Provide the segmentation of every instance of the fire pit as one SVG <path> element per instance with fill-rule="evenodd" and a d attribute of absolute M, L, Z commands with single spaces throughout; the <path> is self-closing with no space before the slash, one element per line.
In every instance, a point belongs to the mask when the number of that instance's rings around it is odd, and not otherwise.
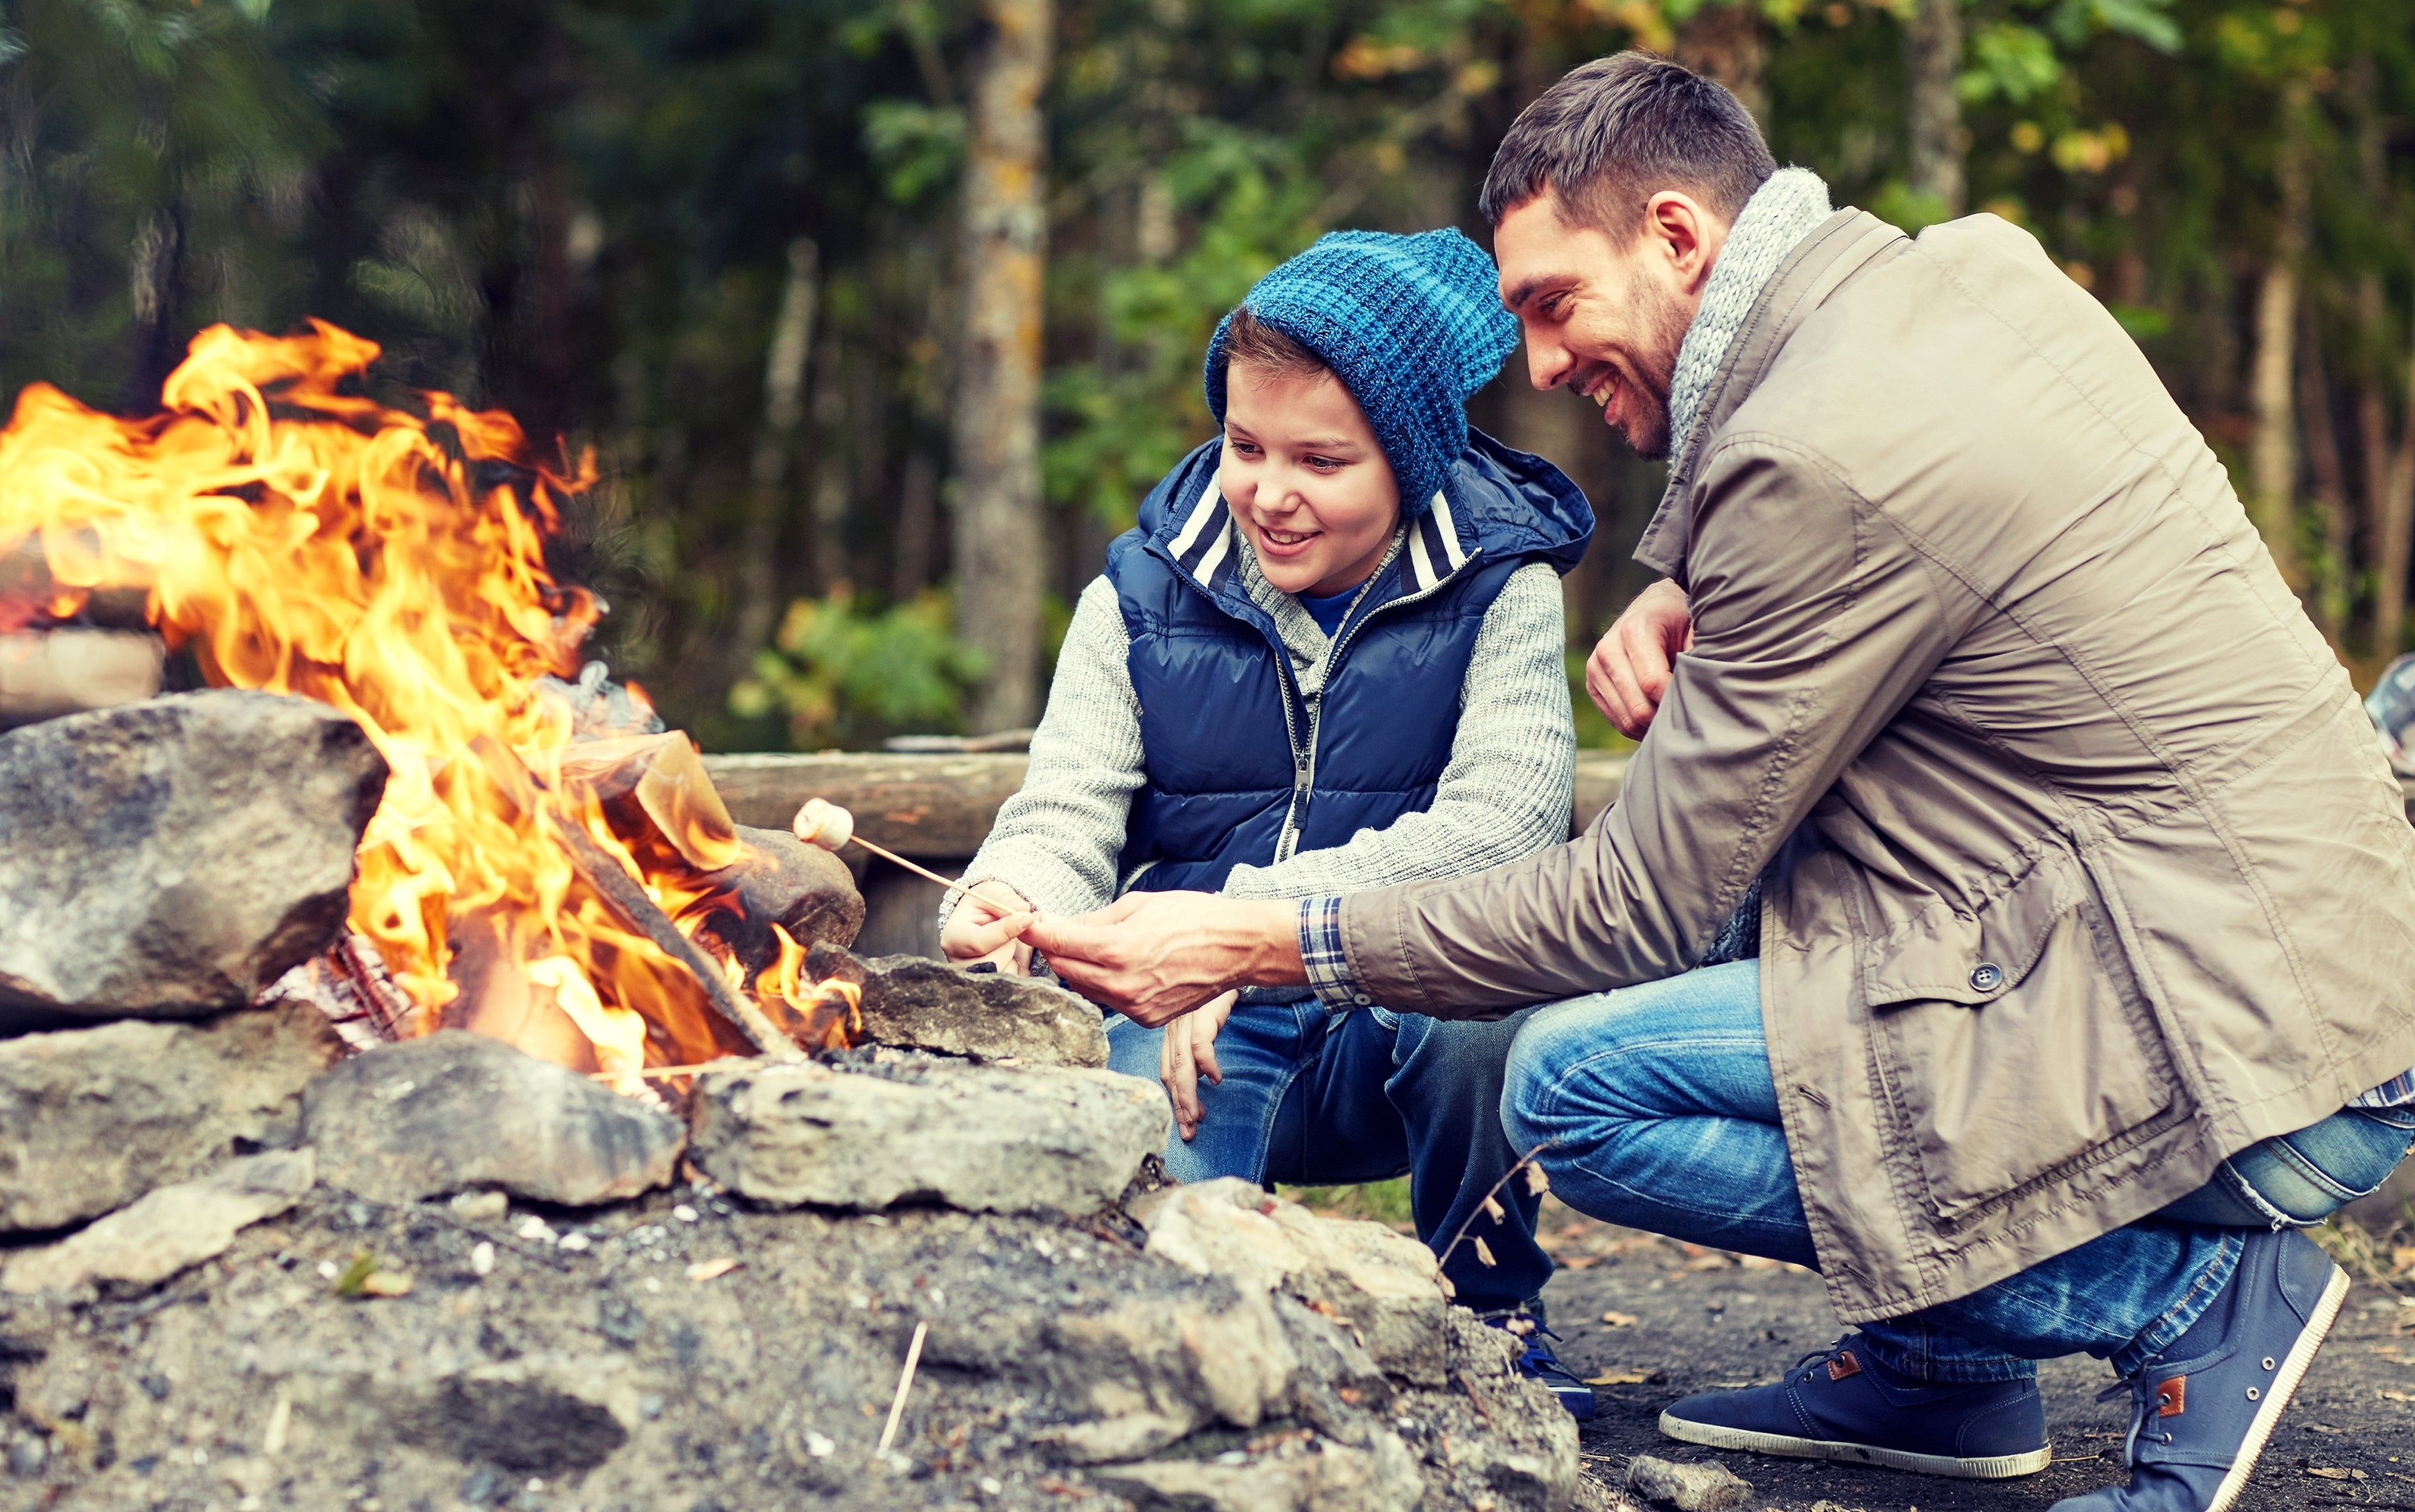
<path fill-rule="evenodd" d="M 36 385 L 0 439 L 0 636 L 40 638 L 133 612 L 214 689 L 70 714 L 0 735 L 0 1398 L 7 1505 L 68 1508 L 739 1507 L 1081 1505 L 1250 1508 L 1566 1507 L 1601 1504 L 1564 1414 L 1510 1369 L 1511 1343 L 1448 1304 L 1426 1249 L 1378 1225 L 1328 1221 L 1239 1182 L 1166 1188 L 1154 1175 L 1168 1115 L 1155 1085 L 1108 1073 L 1098 1010 L 1050 985 L 848 952 L 863 912 L 845 866 L 785 834 L 733 824 L 689 741 L 578 653 L 602 606 L 545 571 L 543 544 L 586 469 L 544 462 L 508 419 L 432 393 L 399 410 L 359 397 L 373 345 L 322 324 L 293 337 L 204 331 L 149 418 L 113 419 Z"/>

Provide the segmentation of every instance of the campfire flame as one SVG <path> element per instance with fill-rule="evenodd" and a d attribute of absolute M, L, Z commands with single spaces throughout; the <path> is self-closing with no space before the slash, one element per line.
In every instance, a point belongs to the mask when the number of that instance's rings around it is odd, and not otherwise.
<path fill-rule="evenodd" d="M 169 646 L 189 650 L 209 684 L 300 696 L 337 707 L 360 723 L 392 767 L 384 797 L 360 845 L 349 918 L 412 1003 L 400 1033 L 469 1026 L 634 1091 L 641 1067 L 695 1064 L 751 1048 L 713 1010 L 693 972 L 612 909 L 574 862 L 566 841 L 582 836 L 626 871 L 692 939 L 714 898 L 672 852 L 712 847 L 710 834 L 663 846 L 617 834 L 598 797 L 564 768 L 574 712 L 540 681 L 576 675 L 578 649 L 603 612 L 592 593 L 554 582 L 542 555 L 567 497 L 595 481 L 592 461 L 547 462 L 512 418 L 431 391 L 410 412 L 362 397 L 359 381 L 378 345 L 315 320 L 308 332 L 279 338 L 220 325 L 202 331 L 163 386 L 161 413 L 136 419 L 97 413 L 47 383 L 25 388 L 0 440 L 0 559 L 38 557 L 49 580 L 0 590 L 0 631 L 40 627 L 79 615 L 97 592 L 136 589 Z M 781 931 L 781 956 L 751 987 L 766 1016 L 810 1046 L 844 1046 L 859 1025 L 849 987 L 802 981 L 803 950 Z M 720 952 L 734 987 L 744 969 Z"/>

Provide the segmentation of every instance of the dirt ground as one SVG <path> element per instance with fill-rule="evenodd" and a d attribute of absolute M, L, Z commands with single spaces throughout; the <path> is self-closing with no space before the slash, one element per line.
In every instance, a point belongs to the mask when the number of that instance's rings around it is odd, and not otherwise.
<path fill-rule="evenodd" d="M 1542 1229 L 1563 1268 L 1545 1293 L 1553 1330 L 1563 1336 L 1562 1358 L 1583 1378 L 1609 1378 L 1598 1386 L 1598 1416 L 1582 1433 L 1589 1467 L 1607 1480 L 1620 1480 L 1628 1458 L 1642 1452 L 1692 1460 L 1711 1452 L 1661 1438 L 1655 1426 L 1660 1409 L 1693 1390 L 1771 1381 L 1802 1355 L 1825 1346 L 1842 1332 L 1817 1275 L 1603 1225 L 1547 1201 Z M 2345 1312 L 2260 1464 L 2242 1512 L 2342 1506 L 2415 1512 L 2415 1233 L 2379 1239 L 2352 1230 L 2322 1235 L 2357 1278 Z M 2103 1363 L 2084 1357 L 2048 1363 L 2040 1374 L 2056 1462 L 2038 1475 L 2008 1482 L 1962 1482 L 1882 1470 L 1737 1454 L 1718 1457 L 1755 1486 L 1757 1505 L 1800 1512 L 1822 1501 L 1874 1512 L 1994 1512 L 2033 1508 L 2121 1479 L 2127 1400 L 2096 1403 L 2094 1394 L 2113 1380 Z"/>

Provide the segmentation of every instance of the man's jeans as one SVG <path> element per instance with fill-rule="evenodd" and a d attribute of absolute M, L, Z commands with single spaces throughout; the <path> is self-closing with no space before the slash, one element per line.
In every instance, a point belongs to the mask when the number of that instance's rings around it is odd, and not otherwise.
<path fill-rule="evenodd" d="M 1204 1117 L 1192 1142 L 1171 1134 L 1164 1156 L 1169 1175 L 1190 1182 L 1225 1176 L 1301 1185 L 1361 1183 L 1408 1175 L 1417 1235 L 1439 1252 L 1465 1224 L 1467 1235 L 1443 1265 L 1460 1304 L 1483 1311 L 1520 1306 L 1539 1293 L 1552 1267 L 1532 1235 L 1539 1200 L 1517 1178 L 1498 1191 L 1507 1221 L 1481 1215 L 1482 1201 L 1519 1160 L 1502 1130 L 1499 1115 L 1508 1050 L 1526 1013 L 1493 1023 L 1462 1023 L 1368 1010 L 1335 1015 L 1312 998 L 1290 1002 L 1238 1005 L 1215 1042 L 1222 1085 L 1198 1084 Z M 1118 1017 L 1109 1019 L 1110 1069 L 1157 1081 L 1162 1033 Z"/>
<path fill-rule="evenodd" d="M 1696 1242 L 1812 1266 L 1817 1264 L 1780 1124 L 1758 998 L 1759 961 L 1743 960 L 1645 985 L 1536 1009 L 1514 1045 L 1502 1117 L 1518 1148 L 1550 1144 L 1540 1159 L 1561 1201 L 1597 1218 Z M 2228 1281 L 2242 1249 L 2237 1227 L 2316 1220 L 2381 1184 L 2415 1138 L 2415 1109 L 2348 1110 L 2284 1140 L 2269 1140 L 2228 1160 L 2213 1183 L 2152 1218 L 2121 1228 L 1963 1298 L 1861 1328 L 1878 1357 L 1917 1378 L 1965 1382 L 2018 1379 L 2034 1372 L 2033 1360 L 2083 1352 L 2106 1358 L 2125 1377 L 2182 1335 Z"/>

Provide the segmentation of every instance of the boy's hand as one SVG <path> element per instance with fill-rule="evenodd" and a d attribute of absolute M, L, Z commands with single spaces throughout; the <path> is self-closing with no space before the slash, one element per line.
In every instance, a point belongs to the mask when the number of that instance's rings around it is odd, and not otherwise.
<path fill-rule="evenodd" d="M 1640 740 L 1649 727 L 1669 681 L 1673 659 L 1692 646 L 1693 633 L 1687 595 L 1672 580 L 1663 579 L 1638 594 L 1598 643 L 1586 666 L 1586 686 L 1593 702 L 1624 735 Z"/>
<path fill-rule="evenodd" d="M 1198 1079 L 1203 1073 L 1212 1085 L 1221 1085 L 1222 1073 L 1214 1053 L 1214 1040 L 1235 1007 L 1238 991 L 1228 991 L 1166 1025 L 1161 1040 L 1161 1081 L 1168 1090 L 1181 1139 L 1192 1141 L 1205 1115 L 1196 1091 Z"/>
<path fill-rule="evenodd" d="M 1002 974 L 1028 975 L 1032 947 L 1019 936 L 1034 917 L 1031 905 L 1007 884 L 991 878 L 970 888 L 951 915 L 939 940 L 944 956 L 962 966 L 982 961 L 994 962 Z"/>
<path fill-rule="evenodd" d="M 1237 900 L 1205 892 L 1130 892 L 1104 909 L 1074 919 L 1042 915 L 1028 924 L 1029 942 L 1046 951 L 1061 981 L 1096 1004 L 1120 1012 L 1147 1027 L 1160 1027 L 1235 985 L 1304 985 L 1307 980 L 1298 937 L 1298 904 L 1292 900 Z"/>

